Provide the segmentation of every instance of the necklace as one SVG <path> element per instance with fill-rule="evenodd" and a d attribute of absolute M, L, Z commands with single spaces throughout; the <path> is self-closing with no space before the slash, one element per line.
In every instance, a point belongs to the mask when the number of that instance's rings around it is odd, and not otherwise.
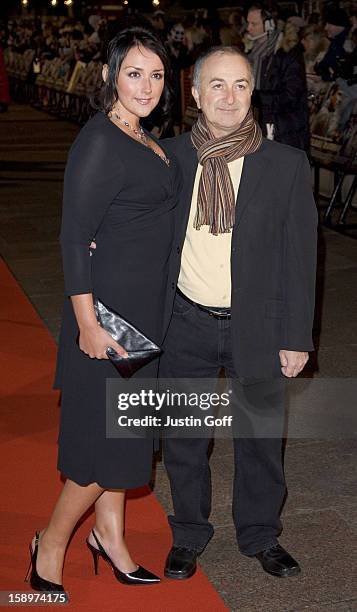
<path fill-rule="evenodd" d="M 127 121 L 123 119 L 115 112 L 113 112 L 114 117 L 126 127 L 130 130 L 141 140 L 147 145 L 147 138 L 142 128 L 139 123 L 139 129 L 137 129 L 130 125 Z"/>
<path fill-rule="evenodd" d="M 111 116 L 113 115 L 117 120 L 130 130 L 140 139 L 145 146 L 149 148 L 169 166 L 170 165 L 170 161 L 166 156 L 161 154 L 155 150 L 148 141 L 148 139 L 143 129 L 140 124 L 138 130 L 132 126 L 125 120 L 119 116 L 117 112 L 112 111 Z"/>

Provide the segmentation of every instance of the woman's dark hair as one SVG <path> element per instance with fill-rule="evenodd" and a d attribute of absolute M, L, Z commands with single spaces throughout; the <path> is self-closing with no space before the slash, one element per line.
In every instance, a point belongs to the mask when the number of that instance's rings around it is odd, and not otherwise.
<path fill-rule="evenodd" d="M 164 45 L 157 35 L 149 29 L 139 26 L 132 26 L 119 31 L 110 41 L 107 48 L 107 54 L 106 62 L 108 66 L 108 73 L 107 80 L 102 86 L 97 97 L 97 101 L 93 105 L 96 109 L 108 114 L 118 99 L 117 88 L 117 79 L 123 61 L 131 48 L 140 46 L 153 52 L 160 58 L 164 67 L 165 82 L 163 92 L 159 104 L 161 112 L 165 115 L 169 112 L 172 98 L 171 73 L 170 60 L 168 54 Z"/>

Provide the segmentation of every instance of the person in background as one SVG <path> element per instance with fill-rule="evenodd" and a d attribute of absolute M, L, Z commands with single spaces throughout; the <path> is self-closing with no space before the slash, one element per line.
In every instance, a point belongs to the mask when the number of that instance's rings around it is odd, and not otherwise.
<path fill-rule="evenodd" d="M 348 36 L 350 23 L 347 14 L 343 9 L 337 8 L 332 8 L 327 11 L 325 17 L 325 30 L 330 43 L 329 47 L 324 57 L 315 66 L 315 72 L 325 81 L 334 81 L 339 75 L 339 69 L 341 64 L 346 58 L 347 52 L 345 48 L 346 40 Z"/>
<path fill-rule="evenodd" d="M 192 59 L 187 47 L 185 35 L 185 30 L 184 25 L 180 22 L 174 23 L 169 31 L 165 45 L 169 55 L 172 73 L 172 81 L 174 96 L 173 105 L 171 111 L 170 124 L 166 129 L 164 135 L 171 136 L 179 134 L 181 130 L 182 114 L 182 104 L 181 97 L 182 93 L 181 82 L 181 70 L 188 67 L 192 64 Z"/>
<path fill-rule="evenodd" d="M 242 13 L 238 10 L 230 12 L 228 19 L 228 23 L 222 25 L 219 32 L 220 36 L 221 44 L 224 46 L 236 46 L 242 50 L 244 49 L 243 36 L 242 35 L 245 29 L 245 22 Z"/>
<path fill-rule="evenodd" d="M 161 39 L 163 43 L 166 39 L 167 33 L 167 28 L 165 12 L 159 8 L 152 14 L 151 19 L 152 26 L 155 30 L 158 35 Z"/>
<path fill-rule="evenodd" d="M 264 135 L 271 139 L 308 151 L 310 146 L 306 75 L 303 55 L 299 43 L 299 39 L 293 26 L 287 24 L 283 35 L 278 33 L 271 15 L 265 11 L 262 5 L 257 4 L 250 7 L 248 11 L 247 22 L 248 35 L 253 44 L 248 56 L 252 64 L 255 81 L 255 90 L 253 96 L 253 106 L 257 109 L 259 123 L 262 128 Z"/>
<path fill-rule="evenodd" d="M 205 22 L 202 17 L 198 17 L 188 16 L 185 20 L 185 31 L 188 49 L 195 61 L 200 54 L 203 50 L 209 46 L 209 36 L 207 31 L 205 27 Z"/>
<path fill-rule="evenodd" d="M 295 27 L 296 32 L 299 37 L 302 30 L 305 26 L 306 24 L 303 18 L 298 15 L 293 15 L 289 17 L 288 16 L 287 22 L 285 23 L 290 24 Z"/>
<path fill-rule="evenodd" d="M 329 44 L 328 39 L 324 36 L 322 32 L 313 25 L 307 25 L 301 32 L 301 44 L 303 48 L 305 66 L 307 77 L 308 79 L 310 74 L 317 76 L 314 68 L 326 52 Z"/>

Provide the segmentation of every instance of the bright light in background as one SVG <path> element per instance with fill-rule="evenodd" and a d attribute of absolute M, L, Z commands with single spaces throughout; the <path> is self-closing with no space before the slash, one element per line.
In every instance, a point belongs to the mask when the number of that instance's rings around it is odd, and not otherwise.
<path fill-rule="evenodd" d="M 23 6 L 27 6 L 28 4 L 28 0 L 21 0 L 21 3 Z"/>
<path fill-rule="evenodd" d="M 64 4 L 67 6 L 71 6 L 73 4 L 73 0 L 64 0 Z"/>
<path fill-rule="evenodd" d="M 57 4 L 57 0 L 51 0 L 50 3 L 52 6 L 56 6 Z"/>
<path fill-rule="evenodd" d="M 128 0 L 124 0 L 124 5 L 128 5 L 129 4 Z"/>
<path fill-rule="evenodd" d="M 160 2 L 160 0 L 152 0 L 153 7 L 154 6 L 159 6 Z"/>

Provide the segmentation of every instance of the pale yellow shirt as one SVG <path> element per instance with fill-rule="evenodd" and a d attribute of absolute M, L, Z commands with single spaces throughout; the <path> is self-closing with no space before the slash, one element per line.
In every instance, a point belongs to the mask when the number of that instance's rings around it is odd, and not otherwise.
<path fill-rule="evenodd" d="M 198 164 L 193 191 L 187 231 L 182 253 L 181 268 L 178 282 L 178 286 L 182 293 L 195 302 L 207 306 L 230 307 L 231 303 L 231 246 L 232 232 L 216 235 L 209 233 L 209 226 L 202 226 L 199 231 L 193 227 L 193 223 L 197 206 L 197 199 L 199 182 L 202 170 L 202 165 Z M 236 199 L 238 193 L 244 161 L 244 156 L 228 164 Z"/>

